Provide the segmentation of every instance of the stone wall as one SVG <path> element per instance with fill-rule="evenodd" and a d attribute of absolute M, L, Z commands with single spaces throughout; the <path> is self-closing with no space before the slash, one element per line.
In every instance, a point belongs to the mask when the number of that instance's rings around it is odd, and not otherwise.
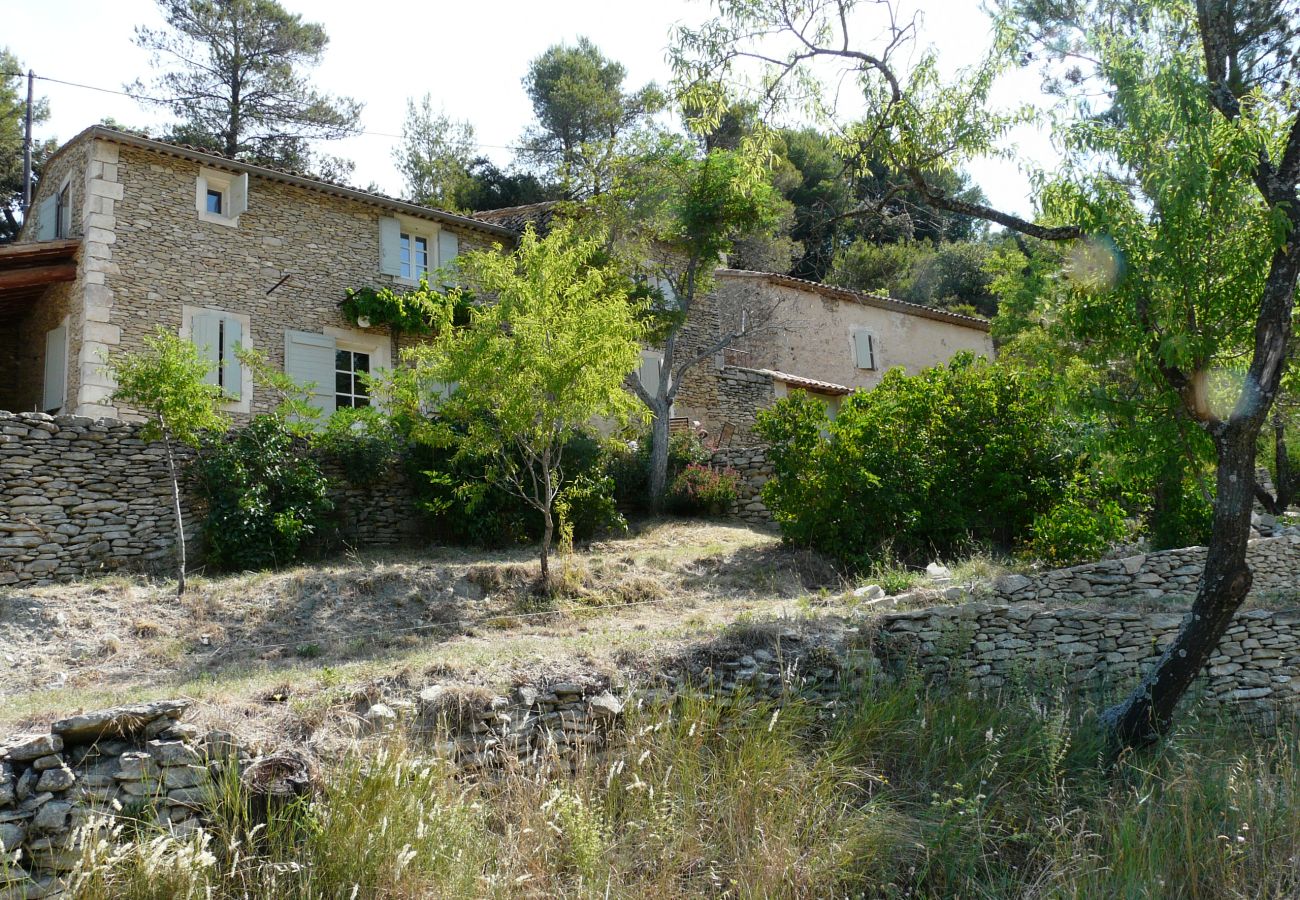
<path fill-rule="evenodd" d="M 139 425 L 108 419 L 0 412 L 0 584 L 44 583 L 122 569 L 146 571 L 171 567 L 174 549 L 174 517 L 169 472 L 163 447 L 139 439 Z M 406 479 L 397 471 L 363 487 L 349 484 L 336 465 L 322 466 L 331 477 L 339 538 L 351 545 L 397 545 L 411 540 L 417 533 L 420 520 Z M 188 541 L 200 537 L 201 503 L 187 486 L 182 493 L 182 512 Z M 196 543 L 191 559 L 200 558 Z"/>
<path fill-rule="evenodd" d="M 1016 602 L 1074 603 L 1098 598 L 1117 599 L 1137 599 L 1195 595 L 1206 556 L 1206 547 L 1192 547 L 1157 552 L 1050 571 L 1037 575 L 1008 575 L 996 580 L 993 590 L 1000 599 Z M 1247 559 L 1254 575 L 1252 594 L 1258 596 L 1289 592 L 1300 596 L 1300 535 L 1288 534 L 1282 536 L 1252 540 L 1248 546 Z"/>
<path fill-rule="evenodd" d="M 773 469 L 763 446 L 721 448 L 713 453 L 710 464 L 715 468 L 729 468 L 735 470 L 740 477 L 738 502 L 730 514 L 732 518 L 758 525 L 770 525 L 773 517 L 761 499 L 761 487 L 773 476 Z"/>
<path fill-rule="evenodd" d="M 889 668 L 912 667 L 929 680 L 960 676 L 976 689 L 993 691 L 1021 683 L 1067 684 L 1080 692 L 1103 693 L 1132 686 L 1173 640 L 1183 620 L 1183 614 L 1080 608 L 1055 608 L 1032 604 L 971 604 L 886 614 L 875 621 L 875 655 Z M 1300 706 L 1300 612 L 1258 609 L 1239 612 L 1194 689 L 1208 704 L 1263 709 Z"/>

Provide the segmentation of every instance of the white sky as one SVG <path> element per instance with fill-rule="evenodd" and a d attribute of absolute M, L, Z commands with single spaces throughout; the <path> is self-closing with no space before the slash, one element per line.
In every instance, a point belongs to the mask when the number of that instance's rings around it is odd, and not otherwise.
<path fill-rule="evenodd" d="M 322 150 L 355 160 L 354 182 L 398 194 L 402 186 L 390 156 L 404 117 L 406 99 L 427 93 L 454 118 L 470 120 L 484 152 L 502 164 L 532 115 L 520 82 L 530 61 L 550 45 L 585 35 L 627 68 L 629 88 L 653 80 L 665 83 L 670 75 L 665 53 L 669 29 L 675 22 L 698 23 L 710 15 L 706 0 L 432 0 L 421 3 L 395 0 L 281 0 L 287 8 L 324 25 L 331 41 L 323 63 L 311 76 L 321 90 L 355 97 L 366 103 L 361 122 L 368 134 L 321 145 Z M 148 54 L 132 43 L 136 24 L 161 25 L 161 14 L 151 0 L 0 0 L 0 46 L 7 45 L 35 74 L 117 90 L 136 77 L 149 81 Z M 164 124 L 167 115 L 121 96 L 39 81 L 36 92 L 49 98 L 53 115 L 37 136 L 64 139 L 109 116 L 128 126 L 145 127 Z M 977 0 L 914 0 L 923 13 L 921 40 L 936 47 L 945 70 L 974 62 L 987 44 L 989 24 Z M 1021 213 L 1029 212 L 1026 179 L 1014 162 L 984 159 L 967 167 L 994 204 Z M 1011 137 L 1022 157 L 1049 167 L 1053 154 L 1045 133 L 1024 127 Z M 999 88 L 998 101 L 1005 103 L 1033 102 L 1041 98 L 1034 73 L 1019 73 Z"/>

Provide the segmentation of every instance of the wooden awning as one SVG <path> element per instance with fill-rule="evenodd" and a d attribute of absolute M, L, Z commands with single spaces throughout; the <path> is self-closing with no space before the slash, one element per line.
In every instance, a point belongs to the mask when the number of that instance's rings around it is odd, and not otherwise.
<path fill-rule="evenodd" d="M 74 281 L 77 273 L 76 255 L 81 245 L 79 238 L 48 241 L 0 244 L 0 320 L 23 313 L 43 294 L 50 284 Z"/>

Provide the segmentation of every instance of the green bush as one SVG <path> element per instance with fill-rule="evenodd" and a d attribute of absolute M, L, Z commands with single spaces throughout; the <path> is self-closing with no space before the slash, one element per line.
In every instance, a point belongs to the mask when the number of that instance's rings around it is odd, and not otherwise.
<path fill-rule="evenodd" d="M 1070 423 L 1059 413 L 1051 397 L 1037 390 L 1030 374 L 961 354 L 949 364 L 908 376 L 901 369 L 888 372 L 876 389 L 847 397 L 834 420 L 828 420 L 822 403 L 798 392 L 759 415 L 757 429 L 768 444 L 775 477 L 763 487 L 764 500 L 789 539 L 864 567 L 890 554 L 901 563 L 914 564 L 940 556 L 955 556 L 977 545 L 1008 549 L 1024 544 L 1035 519 L 1055 506 L 1086 460 L 1072 450 Z"/>
<path fill-rule="evenodd" d="M 630 442 L 612 441 L 606 451 L 608 460 L 607 469 L 614 481 L 614 495 L 622 509 L 643 512 L 649 509 L 649 477 L 652 443 L 650 431 L 646 429 Z M 668 468 L 667 474 L 670 490 L 679 475 L 689 466 L 708 466 L 712 455 L 693 431 L 670 434 Z"/>
<path fill-rule="evenodd" d="M 322 430 L 313 436 L 312 445 L 324 454 L 338 460 L 348 481 L 355 485 L 371 484 L 387 473 L 399 454 L 402 442 L 390 419 L 374 407 L 341 408 L 330 416 Z"/>
<path fill-rule="evenodd" d="M 308 538 L 323 531 L 332 504 L 327 496 L 328 482 L 318 465 L 281 417 L 255 416 L 248 426 L 202 449 L 196 467 L 199 489 L 209 508 L 204 531 L 208 562 L 222 570 L 262 569 L 286 564 L 298 558 Z"/>
<path fill-rule="evenodd" d="M 1115 542 L 1124 537 L 1127 531 L 1123 510 L 1115 500 L 1102 496 L 1090 479 L 1080 474 L 1067 489 L 1063 497 L 1049 510 L 1036 518 L 1031 527 L 1030 552 L 1039 559 L 1052 564 L 1067 566 L 1098 558 Z"/>
<path fill-rule="evenodd" d="M 671 483 L 668 495 L 668 507 L 676 513 L 686 515 L 721 515 L 739 498 L 739 475 L 732 469 L 715 470 L 703 465 L 692 463 L 681 470 Z"/>

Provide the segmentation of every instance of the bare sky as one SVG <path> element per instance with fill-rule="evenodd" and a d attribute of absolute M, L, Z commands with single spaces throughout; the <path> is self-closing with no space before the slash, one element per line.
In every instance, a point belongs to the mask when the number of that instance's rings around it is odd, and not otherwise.
<path fill-rule="evenodd" d="M 503 163 L 532 115 L 521 82 L 529 61 L 552 44 L 587 35 L 608 55 L 627 66 L 629 87 L 670 77 L 664 52 L 673 23 L 698 23 L 710 15 L 706 0 L 437 0 L 281 0 L 286 7 L 324 25 L 331 41 L 323 63 L 311 76 L 322 90 L 356 97 L 366 103 L 361 122 L 366 134 L 322 145 L 321 149 L 356 161 L 355 182 L 363 186 L 373 182 L 389 193 L 400 193 L 401 184 L 390 155 L 404 118 L 406 99 L 426 92 L 453 117 L 471 120 L 484 153 Z M 148 54 L 132 44 L 133 26 L 162 24 L 154 0 L 0 0 L 0 44 L 10 47 L 36 74 L 120 91 L 126 81 L 150 76 Z M 154 126 L 167 122 L 166 112 L 142 106 L 126 97 L 41 81 L 36 90 L 50 100 L 53 116 L 38 136 L 64 139 L 109 116 L 128 126 Z M 946 70 L 974 62 L 988 42 L 989 24 L 977 0 L 915 0 L 922 13 L 921 42 L 935 46 Z M 967 167 L 995 204 L 1023 213 L 1030 211 L 1025 178 L 1015 163 L 987 159 Z M 1052 149 L 1044 132 L 1024 127 L 1011 136 L 1022 156 L 1050 166 Z M 1002 103 L 1033 102 L 1040 98 L 1036 76 L 1027 73 L 1011 76 L 997 94 Z"/>

